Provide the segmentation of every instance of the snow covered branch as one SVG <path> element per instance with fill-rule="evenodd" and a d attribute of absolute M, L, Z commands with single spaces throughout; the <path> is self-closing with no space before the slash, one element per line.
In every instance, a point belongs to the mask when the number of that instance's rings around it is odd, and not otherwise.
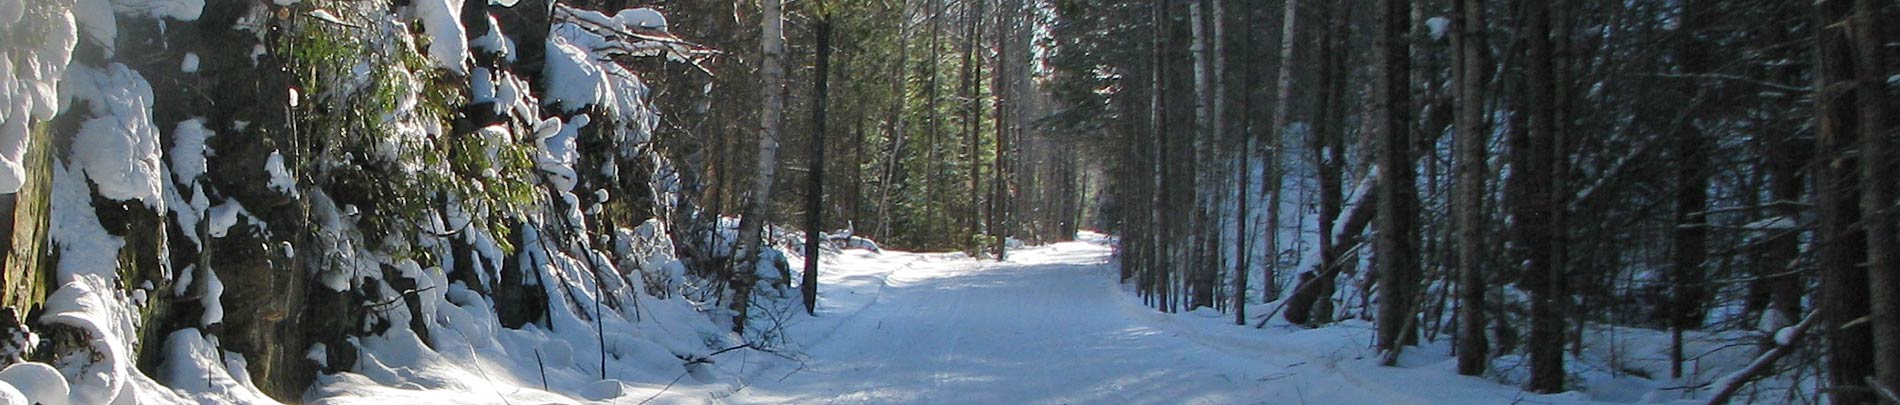
<path fill-rule="evenodd" d="M 1716 382 L 1722 388 L 1705 403 L 1712 405 L 1728 403 L 1741 387 L 1757 379 L 1777 361 L 1793 351 L 1796 343 L 1817 320 L 1819 312 L 1815 310 L 1808 313 L 1799 324 L 1778 330 L 1773 338 L 1776 344 L 1774 348 L 1759 356 L 1746 367 L 1722 378 Z"/>

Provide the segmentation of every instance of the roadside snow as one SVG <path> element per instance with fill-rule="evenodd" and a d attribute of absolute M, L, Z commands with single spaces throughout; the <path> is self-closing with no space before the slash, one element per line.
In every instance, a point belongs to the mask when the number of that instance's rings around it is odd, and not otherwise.
<path fill-rule="evenodd" d="M 157 380 L 172 388 L 185 393 L 193 400 L 202 403 L 276 404 L 252 384 L 244 368 L 245 362 L 242 356 L 220 349 L 196 328 L 186 328 L 172 333 L 166 340 L 164 348 L 167 360 L 157 373 Z"/>

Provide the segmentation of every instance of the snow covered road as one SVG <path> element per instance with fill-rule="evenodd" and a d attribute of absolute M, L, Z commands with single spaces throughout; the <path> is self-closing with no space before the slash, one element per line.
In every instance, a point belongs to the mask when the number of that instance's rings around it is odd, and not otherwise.
<path fill-rule="evenodd" d="M 851 251 L 827 263 L 820 316 L 789 327 L 790 335 L 804 344 L 809 358 L 801 368 L 760 372 L 750 386 L 723 400 L 730 403 L 1223 403 L 1297 403 L 1350 404 L 1572 402 L 1584 399 L 1579 393 L 1536 396 L 1488 380 L 1454 375 L 1449 359 L 1432 349 L 1407 357 L 1403 368 L 1382 368 L 1367 347 L 1372 331 L 1363 324 L 1313 330 L 1234 327 L 1229 316 L 1206 312 L 1167 315 L 1145 308 L 1117 283 L 1109 248 L 1098 243 L 1074 242 L 1014 251 L 1007 262 L 977 261 L 960 254 L 870 253 Z"/>

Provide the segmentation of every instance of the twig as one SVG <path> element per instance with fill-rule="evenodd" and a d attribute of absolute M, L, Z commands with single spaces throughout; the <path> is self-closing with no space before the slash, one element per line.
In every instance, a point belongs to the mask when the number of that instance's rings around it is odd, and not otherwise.
<path fill-rule="evenodd" d="M 547 392 L 548 388 L 548 384 L 544 364 L 538 346 L 534 351 L 535 357 L 537 362 L 537 366 L 541 381 L 542 389 Z"/>
<path fill-rule="evenodd" d="M 691 371 L 686 371 L 663 387 L 663 389 L 642 401 L 638 404 L 642 405 L 646 404 L 655 399 L 666 392 L 679 381 L 689 374 Z"/>
<path fill-rule="evenodd" d="M 396 296 L 384 301 L 373 303 L 366 303 L 362 306 L 380 311 L 386 308 L 382 308 L 393 304 L 399 303 L 404 296 L 412 295 L 435 289 L 434 285 L 420 289 L 407 289 L 400 293 Z"/>

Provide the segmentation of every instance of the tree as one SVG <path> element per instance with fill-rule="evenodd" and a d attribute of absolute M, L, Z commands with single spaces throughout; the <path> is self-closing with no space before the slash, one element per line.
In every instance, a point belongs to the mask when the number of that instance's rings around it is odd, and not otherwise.
<path fill-rule="evenodd" d="M 830 44 L 832 28 L 829 16 L 822 16 L 813 26 L 816 37 L 816 78 L 813 89 L 812 138 L 810 149 L 811 160 L 806 201 L 807 225 L 804 253 L 805 261 L 800 289 L 807 313 L 815 315 L 820 254 L 819 246 L 822 239 L 823 209 L 824 144 L 827 116 L 829 62 L 831 53 Z"/>
<path fill-rule="evenodd" d="M 1485 115 L 1485 80 L 1490 67 L 1485 32 L 1485 2 L 1481 0 L 1455 0 L 1453 39 L 1457 59 L 1455 68 L 1457 95 L 1456 137 L 1455 142 L 1456 202 L 1454 217 L 1457 236 L 1457 263 L 1460 298 L 1457 356 L 1459 374 L 1479 376 L 1487 368 L 1489 348 L 1486 333 L 1485 297 L 1486 287 L 1482 265 L 1484 225 L 1482 219 L 1485 188 L 1485 143 L 1487 131 Z"/>
<path fill-rule="evenodd" d="M 1853 47 L 1855 76 L 1854 92 L 1860 148 L 1859 165 L 1861 191 L 1860 206 L 1863 230 L 1866 236 L 1866 270 L 1871 298 L 1871 334 L 1873 338 L 1874 379 L 1867 382 L 1890 401 L 1900 389 L 1900 293 L 1894 290 L 1900 287 L 1900 245 L 1896 244 L 1896 226 L 1892 137 L 1887 120 L 1890 104 L 1886 83 L 1890 80 L 1885 45 L 1891 37 L 1878 32 L 1883 22 L 1877 6 L 1872 0 L 1855 0 L 1853 6 L 1853 15 L 1848 26 Z"/>
<path fill-rule="evenodd" d="M 1845 0 L 1815 3 L 1815 21 L 1821 29 L 1816 36 L 1815 100 L 1816 104 L 1816 208 L 1819 219 L 1816 238 L 1819 242 L 1818 263 L 1821 281 L 1818 304 L 1826 327 L 1829 357 L 1828 368 L 1832 402 L 1844 404 L 1873 403 L 1874 395 L 1862 385 L 1874 375 L 1872 334 L 1870 328 L 1846 326 L 1870 314 L 1866 305 L 1870 298 L 1869 273 L 1857 267 L 1866 257 L 1866 237 L 1862 228 L 1855 225 L 1862 219 L 1856 204 L 1860 197 L 1852 151 L 1857 121 L 1855 106 L 1859 103 L 1858 94 L 1843 84 L 1855 79 L 1852 43 L 1847 30 L 1839 23 L 1850 15 L 1853 5 Z"/>
<path fill-rule="evenodd" d="M 1683 114 L 1686 118 L 1683 124 L 1677 126 L 1673 144 L 1673 156 L 1676 166 L 1674 175 L 1676 183 L 1674 224 L 1672 231 L 1671 299 L 1666 313 L 1672 334 L 1671 378 L 1682 377 L 1681 365 L 1684 359 L 1682 336 L 1684 330 L 1700 328 L 1703 317 L 1702 305 L 1706 302 L 1704 262 L 1708 256 L 1706 248 L 1708 224 L 1706 216 L 1709 178 L 1706 152 L 1714 147 L 1696 125 L 1699 107 L 1696 103 L 1689 103 Z M 1678 54 L 1682 71 L 1691 75 L 1709 71 L 1708 43 L 1693 39 L 1705 28 L 1711 9 L 1705 4 L 1692 0 L 1681 3 L 1682 30 L 1691 34 L 1679 44 Z M 1684 80 L 1681 92 L 1688 98 L 1700 91 L 1701 83 Z"/>
<path fill-rule="evenodd" d="M 1562 231 L 1559 211 L 1565 209 L 1559 197 L 1561 188 L 1552 184 L 1560 174 L 1554 172 L 1556 157 L 1556 122 L 1551 35 L 1552 5 L 1545 0 L 1523 3 L 1525 18 L 1523 33 L 1526 39 L 1525 73 L 1521 106 L 1527 122 L 1526 129 L 1514 129 L 1510 139 L 1512 176 L 1508 185 L 1514 219 L 1512 237 L 1523 263 L 1521 285 L 1531 296 L 1531 327 L 1529 347 L 1531 368 L 1530 390 L 1547 393 L 1563 392 L 1565 373 L 1563 363 L 1564 326 L 1562 303 L 1564 296 L 1562 266 L 1555 235 Z"/>
<path fill-rule="evenodd" d="M 783 125 L 785 75 L 783 61 L 785 54 L 781 0 L 762 0 L 763 14 L 761 45 L 762 53 L 760 74 L 764 95 L 760 118 L 757 158 L 758 166 L 752 188 L 747 196 L 745 214 L 740 220 L 737 242 L 742 247 L 736 252 L 735 265 L 729 272 L 728 282 L 733 290 L 730 308 L 735 314 L 733 327 L 735 332 L 744 333 L 752 288 L 757 279 L 756 269 L 759 261 L 762 231 L 766 221 L 778 163 L 779 138 Z"/>
<path fill-rule="evenodd" d="M 1398 353 L 1401 346 L 1412 340 L 1414 288 L 1418 281 L 1418 237 L 1416 225 L 1416 194 L 1412 156 L 1409 45 L 1406 34 L 1410 25 L 1408 0 L 1379 0 L 1375 9 L 1380 15 L 1375 43 L 1375 62 L 1378 66 L 1374 87 L 1376 152 L 1381 178 L 1376 187 L 1378 232 L 1376 242 L 1379 282 L 1382 288 L 1378 319 L 1378 348 L 1389 353 Z M 1395 364 L 1397 356 L 1387 355 L 1385 365 Z"/>
<path fill-rule="evenodd" d="M 1275 91 L 1271 100 L 1274 110 L 1267 132 L 1269 134 L 1266 171 L 1264 182 L 1265 191 L 1271 193 L 1267 201 L 1267 228 L 1262 232 L 1269 255 L 1263 270 L 1263 282 L 1272 283 L 1278 272 L 1278 252 L 1281 215 L 1282 179 L 1285 175 L 1280 162 L 1286 141 L 1285 130 L 1290 123 L 1292 105 L 1295 57 L 1299 38 L 1299 0 L 1288 0 L 1283 2 L 1282 23 Z M 1324 149 L 1324 145 L 1315 143 L 1315 150 Z M 1327 54 L 1321 58 L 1331 58 Z M 1325 87 L 1331 84 L 1321 83 Z"/>

